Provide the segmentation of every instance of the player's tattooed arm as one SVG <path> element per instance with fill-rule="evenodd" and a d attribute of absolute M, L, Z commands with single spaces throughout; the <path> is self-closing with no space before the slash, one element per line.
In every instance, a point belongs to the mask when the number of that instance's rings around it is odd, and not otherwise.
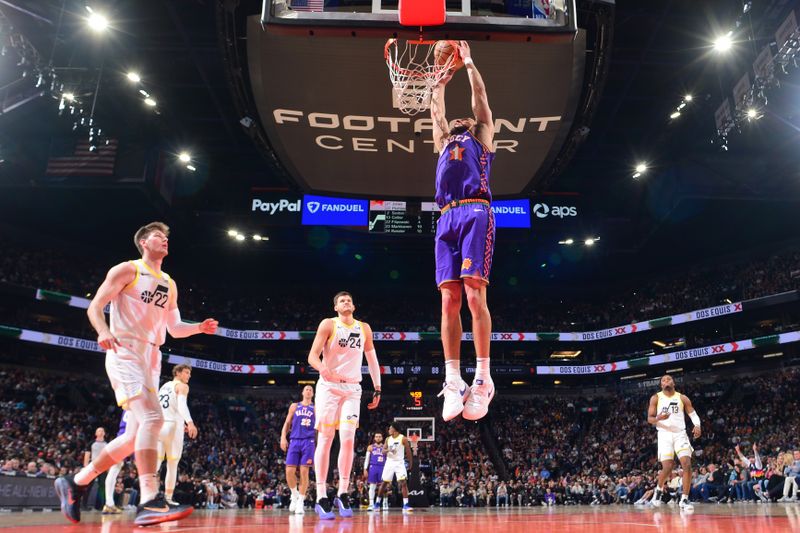
<path fill-rule="evenodd" d="M 431 115 L 433 126 L 433 142 L 437 152 L 440 152 L 443 146 L 449 130 L 448 123 L 446 118 L 445 99 L 445 88 L 446 82 L 437 85 L 433 88 L 431 98 Z M 449 79 L 452 75 L 451 73 L 447 78 L 449 82 Z"/>

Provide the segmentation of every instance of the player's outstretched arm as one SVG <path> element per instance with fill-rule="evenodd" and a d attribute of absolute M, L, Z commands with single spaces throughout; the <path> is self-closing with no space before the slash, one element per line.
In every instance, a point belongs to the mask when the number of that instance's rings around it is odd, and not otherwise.
<path fill-rule="evenodd" d="M 292 416 L 296 408 L 296 403 L 292 403 L 289 408 L 286 418 L 281 431 L 280 440 L 280 447 L 285 453 L 288 449 L 288 440 L 287 436 L 291 430 Z"/>
<path fill-rule="evenodd" d="M 433 89 L 431 96 L 431 115 L 433 126 L 433 142 L 437 153 L 441 151 L 449 130 L 448 123 L 446 118 L 445 97 L 445 87 L 452 77 L 453 73 L 451 70 Z"/>
<path fill-rule="evenodd" d="M 701 435 L 701 422 L 699 416 L 693 406 L 692 403 L 687 396 L 681 395 L 685 411 L 689 417 L 693 424 L 693 437 L 698 439 Z"/>
<path fill-rule="evenodd" d="M 87 314 L 91 324 L 98 335 L 98 343 L 103 350 L 115 350 L 115 346 L 121 344 L 112 334 L 105 318 L 104 309 L 112 300 L 124 290 L 127 285 L 134 281 L 136 274 L 136 266 L 131 262 L 125 262 L 110 269 L 105 279 L 97 291 L 87 310 Z"/>
<path fill-rule="evenodd" d="M 471 56 L 469 44 L 465 41 L 459 41 L 459 52 L 466 68 L 471 87 L 472 93 L 471 103 L 474 116 L 477 122 L 476 131 L 476 135 L 483 144 L 490 147 L 492 146 L 494 131 L 493 119 L 488 100 L 488 96 L 485 84 Z"/>
<path fill-rule="evenodd" d="M 374 388 L 373 398 L 372 402 L 367 405 L 368 409 L 373 409 L 377 408 L 380 402 L 381 388 L 381 371 L 373 341 L 373 333 L 369 324 L 362 322 L 363 332 L 365 339 L 365 348 L 364 353 L 367 360 L 369 372 Z"/>
<path fill-rule="evenodd" d="M 184 338 L 201 333 L 210 334 L 215 334 L 218 326 L 218 321 L 212 318 L 208 318 L 200 323 L 191 323 L 182 321 L 177 302 L 178 300 L 178 293 L 176 283 L 170 279 L 173 291 L 173 296 L 170 303 L 167 316 L 167 328 L 170 334 L 174 338 Z"/>

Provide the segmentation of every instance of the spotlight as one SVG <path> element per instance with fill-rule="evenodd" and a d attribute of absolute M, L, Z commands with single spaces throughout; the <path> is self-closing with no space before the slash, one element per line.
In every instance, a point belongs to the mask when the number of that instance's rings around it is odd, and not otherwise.
<path fill-rule="evenodd" d="M 252 237 L 253 240 L 258 241 L 262 241 L 262 239 L 261 235 L 257 234 L 254 234 Z"/>
<path fill-rule="evenodd" d="M 719 36 L 714 41 L 713 46 L 715 51 L 722 53 L 726 52 L 730 50 L 733 44 L 732 38 L 731 37 L 733 32 L 729 32 L 725 35 Z"/>
<path fill-rule="evenodd" d="M 670 115 L 670 119 L 674 119 L 678 118 L 681 114 L 680 111 L 675 111 Z"/>
<path fill-rule="evenodd" d="M 227 233 L 229 237 L 235 237 L 238 235 L 238 231 L 234 229 L 230 229 Z"/>
<path fill-rule="evenodd" d="M 693 96 L 690 94 L 688 94 L 684 96 L 684 101 L 689 102 L 690 102 L 693 100 Z"/>
<path fill-rule="evenodd" d="M 686 108 L 686 103 L 684 102 L 682 102 L 677 108 L 678 111 L 682 110 L 685 106 Z"/>
<path fill-rule="evenodd" d="M 187 152 L 181 152 L 178 157 L 181 162 L 187 163 L 191 161 L 191 155 Z"/>
<path fill-rule="evenodd" d="M 193 172 L 197 170 L 196 167 L 190 164 L 187 164 L 186 167 L 189 170 Z"/>
<path fill-rule="evenodd" d="M 567 240 L 566 238 L 565 244 L 570 245 L 571 245 L 575 242 L 574 241 L 572 238 L 568 238 Z"/>
<path fill-rule="evenodd" d="M 62 95 L 65 100 L 71 102 L 75 100 L 75 98 L 74 93 L 68 92 L 66 92 Z"/>
<path fill-rule="evenodd" d="M 584 245 L 588 246 L 592 246 L 595 244 L 595 240 L 593 238 L 589 238 L 584 241 Z"/>
<path fill-rule="evenodd" d="M 134 83 L 138 83 L 142 80 L 139 74 L 135 72 L 132 71 L 127 73 L 127 79 Z"/>
<path fill-rule="evenodd" d="M 643 175 L 639 172 L 636 172 L 631 176 L 635 179 L 637 179 Z"/>
<path fill-rule="evenodd" d="M 87 24 L 91 30 L 97 33 L 100 33 L 104 31 L 108 28 L 109 22 L 107 18 L 103 15 L 99 13 L 94 12 L 90 12 L 90 15 L 87 20 Z"/>
<path fill-rule="evenodd" d="M 758 111 L 754 108 L 748 108 L 746 112 L 746 115 L 748 119 L 754 119 L 758 118 Z"/>
<path fill-rule="evenodd" d="M 146 91 L 140 88 L 139 93 L 146 98 L 150 97 L 150 94 Z"/>
<path fill-rule="evenodd" d="M 635 171 L 640 174 L 645 172 L 648 168 L 646 164 L 644 163 L 638 163 L 635 168 Z"/>
<path fill-rule="evenodd" d="M 238 241 L 240 242 L 245 240 L 245 236 L 242 234 L 237 234 L 234 238 Z"/>
<path fill-rule="evenodd" d="M 154 99 L 147 97 L 144 101 L 145 104 L 150 107 L 154 107 L 156 106 L 156 102 Z"/>

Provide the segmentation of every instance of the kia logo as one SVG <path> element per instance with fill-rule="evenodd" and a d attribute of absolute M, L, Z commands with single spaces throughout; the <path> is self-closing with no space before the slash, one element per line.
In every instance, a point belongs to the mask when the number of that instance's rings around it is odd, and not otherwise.
<path fill-rule="evenodd" d="M 312 201 L 307 203 L 307 205 L 309 212 L 313 214 L 317 212 L 318 211 L 320 207 L 320 203 Z"/>

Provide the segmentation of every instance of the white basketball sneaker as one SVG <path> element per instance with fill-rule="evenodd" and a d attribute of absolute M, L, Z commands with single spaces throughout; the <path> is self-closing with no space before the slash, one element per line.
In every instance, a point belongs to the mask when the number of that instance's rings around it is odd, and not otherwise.
<path fill-rule="evenodd" d="M 305 514 L 304 503 L 305 499 L 303 495 L 299 495 L 297 499 L 294 512 L 298 515 L 302 515 Z"/>
<path fill-rule="evenodd" d="M 488 412 L 488 407 L 495 394 L 495 388 L 492 380 L 490 379 L 476 379 L 470 389 L 471 391 L 468 398 L 465 403 L 462 415 L 465 420 L 477 420 L 483 418 Z"/>
<path fill-rule="evenodd" d="M 292 514 L 296 511 L 297 505 L 297 500 L 296 496 L 292 493 L 290 503 L 288 510 L 290 514 Z"/>
<path fill-rule="evenodd" d="M 442 416 L 444 421 L 449 421 L 461 414 L 464 409 L 464 404 L 468 399 L 470 395 L 470 388 L 464 380 L 460 378 L 457 380 L 445 380 L 443 390 L 436 396 L 444 396 L 444 402 Z"/>
<path fill-rule="evenodd" d="M 662 490 L 657 488 L 654 490 L 654 494 L 650 502 L 654 507 L 658 507 L 662 505 Z"/>
<path fill-rule="evenodd" d="M 680 510 L 686 511 L 690 511 L 694 509 L 693 505 L 686 496 L 682 496 L 680 500 L 679 505 Z"/>

